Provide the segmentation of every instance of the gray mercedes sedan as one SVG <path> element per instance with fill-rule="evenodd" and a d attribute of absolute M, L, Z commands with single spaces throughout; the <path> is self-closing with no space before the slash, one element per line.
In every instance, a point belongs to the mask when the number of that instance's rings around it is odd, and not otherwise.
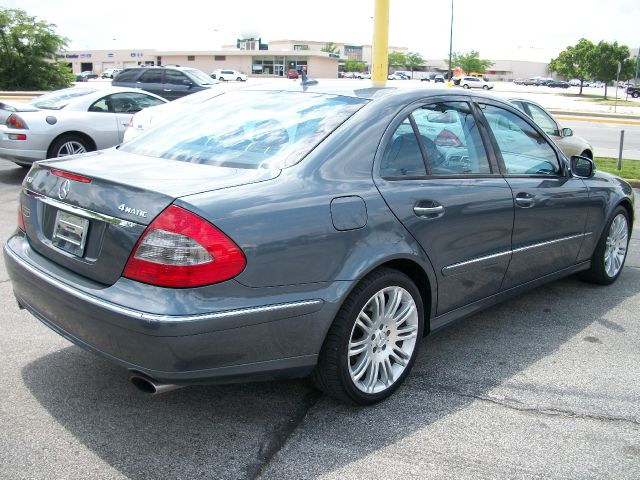
<path fill-rule="evenodd" d="M 514 106 L 487 95 L 448 90 L 377 89 L 362 85 L 333 85 L 258 86 L 224 94 L 167 121 L 117 148 L 35 163 L 23 182 L 17 229 L 3 249 L 18 304 L 68 340 L 126 368 L 135 386 L 152 394 L 191 384 L 309 376 L 326 393 L 343 401 L 369 405 L 392 394 L 410 372 L 424 335 L 544 282 L 579 272 L 583 279 L 605 285 L 616 281 L 623 268 L 633 220 L 633 189 L 618 177 L 598 172 L 589 157 L 566 158 L 538 125 Z"/>

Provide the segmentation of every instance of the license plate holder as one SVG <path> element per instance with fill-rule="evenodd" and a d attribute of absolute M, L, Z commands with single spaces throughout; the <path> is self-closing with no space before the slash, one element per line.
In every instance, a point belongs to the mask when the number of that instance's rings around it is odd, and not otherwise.
<path fill-rule="evenodd" d="M 52 241 L 53 245 L 60 249 L 79 257 L 83 257 L 89 226 L 89 220 L 62 210 L 57 210 Z"/>

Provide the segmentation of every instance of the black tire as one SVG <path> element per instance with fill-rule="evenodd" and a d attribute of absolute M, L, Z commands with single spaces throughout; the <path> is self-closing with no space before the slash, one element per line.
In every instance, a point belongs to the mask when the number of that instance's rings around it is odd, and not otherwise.
<path fill-rule="evenodd" d="M 241 82 L 242 80 L 242 78 L 241 77 L 237 77 L 236 80 L 237 81 Z"/>
<path fill-rule="evenodd" d="M 60 137 L 52 143 L 49 149 L 47 154 L 47 158 L 55 158 L 65 156 L 61 150 L 63 149 L 64 145 L 70 142 L 80 145 L 87 152 L 95 150 L 94 146 L 86 139 L 77 135 L 72 134 L 68 134 Z M 80 153 L 85 153 L 83 152 L 77 152 Z"/>
<path fill-rule="evenodd" d="M 638 91 L 634 92 L 630 95 L 634 98 L 638 98 L 640 96 L 640 92 L 636 92 Z"/>
<path fill-rule="evenodd" d="M 312 380 L 318 389 L 340 401 L 361 405 L 368 405 L 376 403 L 390 396 L 402 383 L 411 370 L 418 352 L 424 329 L 424 308 L 419 290 L 409 277 L 402 273 L 392 269 L 384 268 L 371 273 L 356 286 L 342 306 L 329 330 L 319 356 L 318 363 L 312 375 Z M 409 357 L 404 360 L 406 364 L 403 371 L 402 364 L 395 361 L 393 368 L 400 369 L 396 378 L 381 391 L 370 393 L 362 391 L 352 379 L 350 371 L 352 358 L 349 354 L 349 343 L 355 330 L 356 321 L 364 309 L 374 297 L 384 289 L 398 287 L 408 294 L 416 307 L 417 316 L 412 316 L 412 320 L 418 324 L 412 327 L 416 329 L 415 343 L 411 345 L 413 338 L 407 340 L 413 349 Z M 377 355 L 385 355 L 382 351 L 386 349 L 386 341 L 393 338 L 385 328 L 374 326 L 372 330 L 384 337 L 385 342 L 382 347 L 372 339 L 369 346 L 368 333 L 361 338 L 367 339 L 367 349 L 371 348 L 370 352 L 378 351 Z M 382 372 L 377 372 L 370 377 L 376 379 L 374 383 L 382 382 Z M 397 308 L 411 305 L 403 301 Z M 387 355 L 397 350 L 390 346 Z M 365 356 L 372 356 L 377 354 L 367 352 Z M 400 348 L 404 347 L 403 340 Z M 359 360 L 357 356 L 354 360 Z"/>
<path fill-rule="evenodd" d="M 218 80 L 221 82 L 225 82 L 226 81 L 225 78 L 221 76 Z"/>
<path fill-rule="evenodd" d="M 626 259 L 630 234 L 630 229 L 629 218 L 626 208 L 619 206 L 614 210 L 605 227 L 592 256 L 590 269 L 579 274 L 580 278 L 585 281 L 602 285 L 609 285 L 615 282 L 621 273 Z M 626 246 L 623 259 L 618 271 L 613 276 L 607 272 L 605 256 L 607 247 L 607 240 L 611 232 L 611 227 L 614 221 L 619 215 L 624 219 L 626 227 Z"/>
<path fill-rule="evenodd" d="M 464 89 L 468 89 L 471 87 L 467 84 L 464 84 L 463 87 Z"/>

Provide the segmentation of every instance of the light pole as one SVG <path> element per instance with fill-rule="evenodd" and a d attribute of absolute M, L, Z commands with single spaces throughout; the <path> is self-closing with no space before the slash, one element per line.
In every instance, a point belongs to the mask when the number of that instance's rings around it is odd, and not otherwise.
<path fill-rule="evenodd" d="M 372 82 L 374 87 L 381 88 L 386 85 L 388 70 L 388 35 L 389 13 L 389 0 L 374 0 L 374 29 Z"/>
<path fill-rule="evenodd" d="M 454 7 L 453 0 L 451 0 L 451 9 L 450 32 L 450 42 L 449 55 L 448 70 L 448 74 L 447 79 L 449 83 L 451 82 L 452 70 L 452 44 L 453 22 L 453 15 L 454 11 L 453 9 Z"/>

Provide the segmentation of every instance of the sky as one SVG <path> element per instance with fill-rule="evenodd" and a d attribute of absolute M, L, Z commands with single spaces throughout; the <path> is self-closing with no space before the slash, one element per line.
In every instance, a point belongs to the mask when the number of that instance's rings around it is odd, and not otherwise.
<path fill-rule="evenodd" d="M 68 49 L 148 49 L 171 50 L 215 50 L 224 44 L 235 44 L 235 40 L 245 34 L 257 34 L 263 41 L 289 39 L 343 42 L 358 45 L 371 43 L 372 36 L 374 0 L 207 0 L 192 0 L 182 3 L 141 0 L 110 0 L 98 2 L 91 0 L 0 0 L 0 7 L 19 8 L 40 19 L 57 25 L 57 33 L 69 39 Z M 640 47 L 640 0 L 538 0 L 531 2 L 516 0 L 454 0 L 453 50 L 458 52 L 479 51 L 482 58 L 548 61 L 548 57 L 584 37 L 596 42 L 601 40 L 614 41 L 634 49 Z M 390 0 L 389 44 L 421 53 L 427 59 L 439 59 L 448 56 L 451 2 L 447 0 Z"/>

